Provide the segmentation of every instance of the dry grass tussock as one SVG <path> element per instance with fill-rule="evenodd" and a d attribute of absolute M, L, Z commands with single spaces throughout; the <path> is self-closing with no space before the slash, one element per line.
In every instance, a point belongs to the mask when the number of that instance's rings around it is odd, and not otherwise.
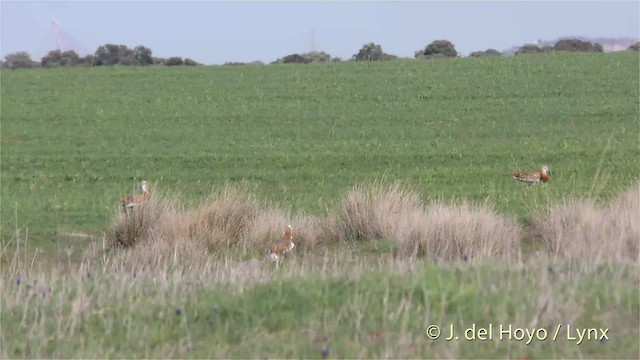
<path fill-rule="evenodd" d="M 553 208 L 549 212 L 537 216 L 535 220 L 537 230 L 546 241 L 549 252 L 557 256 L 577 258 L 593 261 L 628 261 L 637 262 L 640 257 L 640 186 L 635 186 L 601 207 L 597 206 L 594 202 L 588 199 L 571 199 Z"/>
<path fill-rule="evenodd" d="M 216 191 L 199 207 L 191 211 L 187 215 L 189 223 L 189 237 L 206 245 L 208 249 L 213 250 L 241 245 L 242 241 L 250 226 L 259 215 L 260 211 L 258 204 L 254 199 L 227 185 L 220 191 Z"/>
<path fill-rule="evenodd" d="M 399 253 L 406 255 L 426 256 L 435 260 L 450 260 L 466 256 L 476 258 L 512 256 L 517 253 L 521 230 L 515 219 L 499 215 L 487 206 L 474 207 L 465 203 L 461 205 L 448 205 L 438 202 L 427 205 L 423 205 L 418 194 L 402 188 L 397 184 L 388 187 L 377 185 L 367 189 L 361 186 L 354 187 L 346 196 L 342 205 L 341 220 L 342 230 L 344 238 L 359 241 L 373 241 L 381 239 L 393 240 Z"/>
<path fill-rule="evenodd" d="M 274 241 L 281 239 L 285 226 L 291 224 L 294 228 L 294 240 L 296 244 L 296 252 L 300 253 L 331 241 L 336 236 L 326 236 L 330 231 L 325 222 L 314 216 L 303 214 L 292 215 L 276 208 L 262 209 L 257 201 L 247 192 L 228 186 L 214 190 L 207 200 L 194 208 L 186 209 L 178 204 L 177 199 L 165 197 L 161 192 L 154 191 L 154 196 L 149 202 L 125 212 L 121 211 L 114 214 L 108 240 L 112 247 L 130 248 L 134 252 L 140 252 L 140 259 L 152 259 L 177 249 L 197 249 L 204 253 L 214 253 L 227 248 L 233 248 L 248 252 L 266 252 Z"/>
<path fill-rule="evenodd" d="M 514 218 L 498 214 L 488 205 L 473 205 L 464 202 L 456 205 L 439 202 L 424 204 L 417 193 L 399 185 L 375 184 L 371 186 L 358 185 L 347 192 L 340 207 L 322 217 L 292 213 L 273 207 L 263 208 L 248 192 L 227 186 L 216 191 L 200 205 L 186 209 L 174 198 L 165 197 L 161 192 L 154 192 L 154 198 L 146 204 L 128 211 L 115 214 L 108 239 L 111 246 L 131 248 L 134 254 L 127 255 L 145 264 L 151 264 L 165 257 L 180 257 L 206 260 L 206 255 L 219 252 L 228 248 L 240 250 L 246 254 L 266 254 L 271 244 L 281 239 L 285 225 L 292 224 L 294 231 L 295 253 L 301 255 L 310 251 L 317 252 L 328 245 L 336 243 L 373 243 L 382 240 L 392 243 L 392 251 L 397 255 L 408 257 L 426 257 L 435 261 L 449 261 L 463 258 L 477 260 L 488 258 L 519 261 L 523 230 Z M 601 209 L 587 200 L 569 201 L 536 218 L 536 230 L 546 241 L 547 251 L 558 256 L 586 256 L 594 260 L 638 259 L 640 188 L 636 187 L 621 195 Z"/>

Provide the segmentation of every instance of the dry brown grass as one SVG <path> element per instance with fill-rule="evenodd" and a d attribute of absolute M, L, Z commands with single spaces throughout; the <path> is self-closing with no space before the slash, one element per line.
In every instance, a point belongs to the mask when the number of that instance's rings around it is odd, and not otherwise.
<path fill-rule="evenodd" d="M 381 240 L 391 241 L 396 255 L 407 257 L 424 257 L 437 261 L 495 258 L 519 260 L 523 231 L 514 218 L 498 214 L 488 205 L 472 205 L 464 202 L 456 205 L 438 202 L 423 204 L 418 193 L 396 184 L 391 185 L 375 184 L 371 186 L 358 185 L 348 191 L 338 211 L 330 211 L 321 217 L 304 214 L 292 214 L 272 206 L 265 209 L 247 192 L 228 186 L 216 191 L 202 204 L 190 209 L 180 206 L 177 200 L 164 198 L 161 193 L 155 191 L 153 200 L 128 212 L 115 214 L 108 239 L 112 246 L 128 247 L 143 264 L 151 263 L 166 256 L 189 258 L 198 258 L 230 248 L 253 254 L 266 254 L 271 244 L 281 239 L 285 225 L 292 225 L 294 233 L 295 253 L 302 255 L 310 251 L 317 252 L 328 245 L 340 242 L 376 243 Z M 640 233 L 638 218 L 640 214 L 640 186 L 622 194 L 602 208 L 587 200 L 568 201 L 546 214 L 536 216 L 534 229 L 546 242 L 547 250 L 556 256 L 587 257 L 592 260 L 638 260 Z"/>
<path fill-rule="evenodd" d="M 123 211 L 119 209 L 112 219 L 111 230 L 108 238 L 109 242 L 112 246 L 131 247 L 140 242 L 143 242 L 149 239 L 151 235 L 149 232 L 158 222 L 163 213 L 163 207 L 154 197 L 144 204 L 131 209 L 127 209 Z"/>
<path fill-rule="evenodd" d="M 341 212 L 343 238 L 359 241 L 370 241 L 382 239 L 389 239 L 394 241 L 399 254 L 414 256 L 425 256 L 437 260 L 450 260 L 465 256 L 479 258 L 491 256 L 512 256 L 518 252 L 521 230 L 515 219 L 499 215 L 487 206 L 474 207 L 465 203 L 461 205 L 448 205 L 441 203 L 433 203 L 425 207 L 421 202 L 418 193 L 404 189 L 398 183 L 388 187 L 379 184 L 369 188 L 357 186 L 347 193 Z"/>
<path fill-rule="evenodd" d="M 375 211 L 373 195 L 379 193 L 379 191 L 368 191 L 363 185 L 358 185 L 348 191 L 343 201 L 339 220 L 340 222 L 340 231 L 346 240 L 367 241 L 382 239 L 384 236 L 379 219 Z"/>
<path fill-rule="evenodd" d="M 553 208 L 547 213 L 538 215 L 535 220 L 537 230 L 546 241 L 550 252 L 555 256 L 578 258 L 594 261 L 602 260 L 607 261 L 637 261 L 639 257 L 640 229 L 640 187 L 636 186 L 618 196 L 603 207 L 599 207 L 592 201 L 588 199 L 575 199 L 567 200 L 562 204 Z"/>
<path fill-rule="evenodd" d="M 465 203 L 458 205 L 449 205 L 438 202 L 431 204 L 424 210 L 412 212 L 410 217 L 401 219 L 394 233 L 400 251 L 406 254 L 423 255 L 436 260 L 446 260 L 459 259 L 466 256 L 470 259 L 482 259 L 490 257 L 507 258 L 517 256 L 520 248 L 521 228 L 515 219 L 499 215 L 489 207 L 485 205 L 475 206 Z"/>
<path fill-rule="evenodd" d="M 251 224 L 259 215 L 259 207 L 256 201 L 249 196 L 244 194 L 239 190 L 227 185 L 221 191 L 213 193 L 207 201 L 187 215 L 189 223 L 189 237 L 205 244 L 207 248 L 214 251 L 223 248 L 238 246 Z"/>

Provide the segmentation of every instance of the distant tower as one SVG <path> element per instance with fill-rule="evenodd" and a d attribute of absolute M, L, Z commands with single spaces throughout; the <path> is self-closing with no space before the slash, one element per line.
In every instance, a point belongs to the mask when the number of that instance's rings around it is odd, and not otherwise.
<path fill-rule="evenodd" d="M 59 26 L 56 20 L 52 18 L 52 21 L 51 19 L 53 31 L 56 39 L 57 51 L 58 49 L 61 53 L 62 52 L 64 51 L 62 41 L 62 39 L 60 35 Z"/>
<path fill-rule="evenodd" d="M 317 47 L 315 37 L 314 30 L 312 27 L 311 31 L 310 40 L 311 52 L 315 52 Z"/>

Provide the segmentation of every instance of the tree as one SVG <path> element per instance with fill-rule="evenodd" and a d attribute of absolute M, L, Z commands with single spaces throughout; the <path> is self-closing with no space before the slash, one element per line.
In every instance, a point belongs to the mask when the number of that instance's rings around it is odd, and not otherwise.
<path fill-rule="evenodd" d="M 601 45 L 597 43 L 594 44 L 590 42 L 586 41 L 582 41 L 578 39 L 564 39 L 557 41 L 552 50 L 558 51 L 579 52 L 603 52 L 603 49 Z"/>
<path fill-rule="evenodd" d="M 184 65 L 189 66 L 196 66 L 200 64 L 190 58 L 186 58 L 184 61 Z"/>
<path fill-rule="evenodd" d="M 51 50 L 46 56 L 42 57 L 41 62 L 41 66 L 47 68 L 60 66 L 61 60 L 61 51 L 59 50 Z"/>
<path fill-rule="evenodd" d="M 32 68 L 35 66 L 35 62 L 31 60 L 30 54 L 27 52 L 21 51 L 19 52 L 11 53 L 6 55 L 3 65 L 8 68 L 12 69 L 27 68 Z"/>
<path fill-rule="evenodd" d="M 80 56 L 73 50 L 69 50 L 61 53 L 60 64 L 62 66 L 74 66 L 78 64 L 80 60 Z"/>
<path fill-rule="evenodd" d="M 627 51 L 640 51 L 640 42 L 637 42 L 631 45 L 627 48 Z"/>
<path fill-rule="evenodd" d="M 145 66 L 148 65 L 152 65 L 153 63 L 152 50 L 144 46 L 140 45 L 139 45 L 134 48 L 134 57 L 138 64 Z"/>
<path fill-rule="evenodd" d="M 532 44 L 525 44 L 516 51 L 515 55 L 528 54 L 535 53 L 539 53 L 543 51 L 541 48 L 536 45 Z"/>
<path fill-rule="evenodd" d="M 491 48 L 484 51 L 479 51 L 473 52 L 469 55 L 472 57 L 478 57 L 497 56 L 501 56 L 502 54 L 498 50 L 494 49 Z"/>
<path fill-rule="evenodd" d="M 353 61 L 381 61 L 397 59 L 397 56 L 391 55 L 386 53 L 385 54 L 380 45 L 371 42 L 366 44 L 360 49 L 358 53 L 353 55 L 351 59 Z"/>
<path fill-rule="evenodd" d="M 416 58 L 424 58 L 428 59 L 437 58 L 448 58 L 457 57 L 458 55 L 454 45 L 450 41 L 446 40 L 436 40 L 426 46 L 424 50 L 420 50 L 415 53 Z"/>
<path fill-rule="evenodd" d="M 105 45 L 99 46 L 95 53 L 95 65 L 99 66 L 106 65 L 114 65 L 118 63 L 118 53 L 119 49 L 117 45 L 111 44 L 107 44 Z"/>
<path fill-rule="evenodd" d="M 319 63 L 326 63 L 331 61 L 331 55 L 325 52 L 312 51 L 304 54 L 302 54 L 302 56 L 310 60 L 310 62 Z"/>
<path fill-rule="evenodd" d="M 95 62 L 95 56 L 90 54 L 83 57 L 78 60 L 78 65 L 83 66 L 93 66 Z"/>
<path fill-rule="evenodd" d="M 54 50 L 49 52 L 46 56 L 41 59 L 41 66 L 49 68 L 49 67 L 68 66 L 74 66 L 80 63 L 80 58 L 78 54 L 74 51 L 70 50 L 63 52 L 59 50 Z"/>
<path fill-rule="evenodd" d="M 179 66 L 184 64 L 183 59 L 180 57 L 170 57 L 170 58 L 166 60 L 165 65 L 168 66 Z"/>
<path fill-rule="evenodd" d="M 124 45 L 106 44 L 98 48 L 95 53 L 95 65 L 114 65 L 118 64 L 125 65 L 134 65 L 138 64 L 136 59 L 134 55 L 134 51 L 128 48 Z"/>
<path fill-rule="evenodd" d="M 279 64 L 280 62 L 285 64 L 290 63 L 298 63 L 307 64 L 311 62 L 313 60 L 299 54 L 290 54 L 277 61 Z"/>

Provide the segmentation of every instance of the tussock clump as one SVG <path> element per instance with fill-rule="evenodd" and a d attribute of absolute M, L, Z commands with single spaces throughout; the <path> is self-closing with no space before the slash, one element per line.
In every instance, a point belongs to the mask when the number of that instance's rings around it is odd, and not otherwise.
<path fill-rule="evenodd" d="M 375 218 L 378 219 L 379 226 L 384 237 L 388 237 L 388 234 L 394 233 L 398 226 L 398 224 L 403 218 L 408 217 L 422 209 L 422 203 L 419 195 L 415 192 L 401 188 L 399 184 L 395 184 L 386 189 L 379 185 L 375 186 L 372 191 L 372 198 Z"/>
<path fill-rule="evenodd" d="M 620 251 L 625 251 L 625 244 L 628 251 L 627 255 L 632 259 L 638 259 L 640 255 L 640 185 L 635 188 L 630 189 L 621 194 L 611 201 L 606 209 L 609 215 L 607 225 L 611 230 L 610 236 L 620 239 L 619 245 L 623 247 Z"/>
<path fill-rule="evenodd" d="M 302 214 L 293 216 L 276 209 L 270 209 L 260 213 L 250 225 L 242 242 L 243 250 L 258 249 L 268 252 L 272 244 L 282 239 L 284 230 L 286 225 L 291 225 L 293 230 L 293 241 L 295 245 L 295 252 L 299 253 L 327 243 L 329 238 L 326 233 L 328 229 L 322 226 L 322 221 L 318 218 L 313 216 Z"/>
<path fill-rule="evenodd" d="M 548 246 L 548 251 L 557 256 L 581 258 L 593 261 L 602 260 L 630 260 L 637 261 L 639 257 L 640 227 L 639 221 L 640 215 L 640 188 L 634 188 L 620 195 L 603 208 L 597 207 L 593 201 L 585 199 L 575 200 L 568 200 L 552 209 L 546 214 L 540 215 L 535 219 L 536 229 L 546 241 Z"/>
<path fill-rule="evenodd" d="M 486 206 L 473 207 L 465 203 L 458 205 L 447 205 L 440 203 L 433 203 L 424 210 L 414 210 L 398 224 L 394 234 L 399 252 L 409 255 L 425 256 L 438 260 L 450 260 L 467 258 L 480 259 L 490 257 L 510 257 L 518 254 L 521 229 L 516 220 L 496 214 L 493 210 Z"/>
<path fill-rule="evenodd" d="M 290 216 L 279 210 L 275 209 L 270 209 L 260 213 L 251 223 L 248 227 L 242 242 L 242 246 L 243 250 L 256 249 L 261 249 L 266 253 L 270 246 L 276 241 L 281 239 L 286 225 L 291 224 Z M 297 226 L 294 226 L 294 243 L 298 245 L 296 240 Z"/>
<path fill-rule="evenodd" d="M 111 227 L 112 231 L 108 234 L 108 240 L 111 246 L 118 247 L 130 247 L 136 245 L 137 243 L 146 241 L 149 237 L 149 232 L 158 221 L 164 212 L 166 205 L 161 200 L 154 196 L 154 197 L 142 205 L 123 211 L 121 209 L 113 216 Z"/>
<path fill-rule="evenodd" d="M 195 240 L 204 243 L 209 250 L 214 250 L 224 247 L 230 247 L 238 245 L 246 231 L 259 214 L 259 207 L 255 201 L 247 195 L 243 195 L 237 190 L 229 186 L 225 186 L 221 193 L 212 195 L 211 198 L 198 208 L 194 210 L 187 215 L 189 219 L 189 236 Z"/>
<path fill-rule="evenodd" d="M 340 216 L 342 233 L 345 238 L 360 241 L 367 241 L 383 239 L 390 233 L 399 219 L 420 206 L 420 200 L 416 194 L 403 189 L 397 184 L 392 185 L 386 189 L 383 185 L 379 184 L 367 189 L 361 185 L 356 186 L 348 192 L 342 204 Z"/>
<path fill-rule="evenodd" d="M 294 229 L 294 241 L 296 245 L 296 250 L 298 253 L 305 252 L 309 250 L 317 248 L 322 245 L 328 245 L 334 241 L 330 235 L 330 229 L 327 223 L 324 223 L 320 218 L 313 216 L 304 214 L 300 214 L 295 216 L 292 223 L 295 225 Z"/>
<path fill-rule="evenodd" d="M 368 189 L 358 186 L 349 191 L 343 203 L 339 219 L 344 238 L 359 241 L 369 241 L 383 239 L 393 240 L 399 254 L 425 256 L 435 259 L 460 259 L 465 256 L 479 258 L 491 256 L 510 256 L 518 252 L 521 229 L 515 219 L 500 216 L 487 206 L 473 207 L 467 204 L 457 205 L 432 204 L 425 208 L 417 193 L 402 188 L 397 184 L 387 187 L 378 184 Z"/>
<path fill-rule="evenodd" d="M 368 241 L 382 239 L 382 232 L 378 220 L 375 216 L 372 200 L 369 194 L 363 186 L 358 185 L 349 191 L 342 203 L 340 216 L 341 222 L 341 232 L 345 239 L 351 239 L 357 241 Z"/>

